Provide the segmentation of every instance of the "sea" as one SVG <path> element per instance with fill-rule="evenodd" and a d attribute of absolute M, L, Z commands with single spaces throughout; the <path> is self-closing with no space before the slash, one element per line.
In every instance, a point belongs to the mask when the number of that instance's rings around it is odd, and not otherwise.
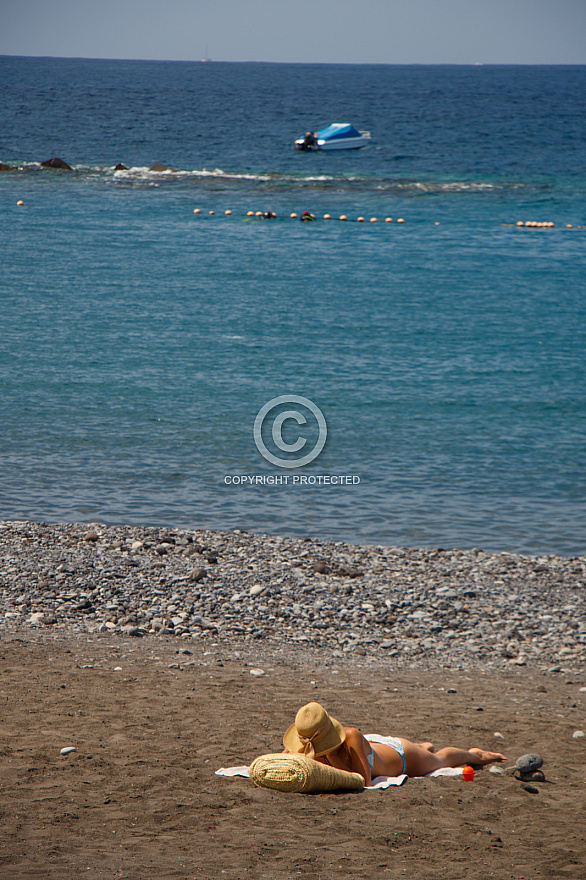
<path fill-rule="evenodd" d="M 423 66 L 124 61 L 0 56 L 0 162 L 13 168 L 0 174 L 0 519 L 210 528 L 389 546 L 478 549 L 538 555 L 586 555 L 586 66 Z M 334 152 L 298 152 L 294 140 L 335 121 L 372 133 L 364 149 Z M 73 170 L 45 168 L 40 163 L 57 156 Z"/>

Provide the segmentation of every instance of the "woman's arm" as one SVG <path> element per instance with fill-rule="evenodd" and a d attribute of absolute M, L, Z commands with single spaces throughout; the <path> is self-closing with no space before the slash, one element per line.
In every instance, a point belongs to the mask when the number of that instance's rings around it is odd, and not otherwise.
<path fill-rule="evenodd" d="M 360 773 L 364 777 L 366 786 L 371 784 L 372 777 L 371 768 L 368 762 L 368 757 L 371 750 L 368 742 L 358 729 L 354 728 L 345 728 L 346 732 L 346 743 L 351 759 L 352 771 Z"/>
<path fill-rule="evenodd" d="M 346 737 L 345 741 L 339 749 L 327 755 L 327 759 L 330 764 L 336 768 L 352 772 L 356 772 L 363 776 L 365 780 L 365 785 L 370 785 L 372 777 L 371 773 L 371 769 L 368 763 L 368 756 L 370 753 L 370 745 L 358 729 L 345 727 Z"/>

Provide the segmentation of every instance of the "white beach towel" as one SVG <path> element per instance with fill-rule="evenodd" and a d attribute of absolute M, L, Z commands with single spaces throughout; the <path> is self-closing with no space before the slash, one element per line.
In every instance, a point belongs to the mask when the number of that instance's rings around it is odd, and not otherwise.
<path fill-rule="evenodd" d="M 373 778 L 370 785 L 364 788 L 370 790 L 379 789 L 385 789 L 392 786 L 400 786 L 409 778 L 406 774 L 402 774 L 396 777 L 380 776 Z M 220 768 L 215 771 L 215 775 L 227 777 L 240 777 L 249 778 L 249 767 L 246 765 L 239 765 L 234 767 Z M 445 768 L 440 768 L 428 774 L 424 777 L 413 777 L 416 778 L 430 778 L 442 776 L 455 776 L 462 775 L 463 768 L 459 767 L 453 768 L 447 767 Z M 369 741 L 380 742 L 393 738 L 388 738 L 380 735 L 373 734 L 365 736 Z"/>
<path fill-rule="evenodd" d="M 406 774 L 402 774 L 401 776 L 393 777 L 380 776 L 373 779 L 371 785 L 365 788 L 386 788 L 393 785 L 398 786 L 402 784 L 408 778 Z M 215 771 L 215 775 L 230 777 L 242 777 L 249 778 L 249 767 L 244 765 L 225 768 L 220 768 Z"/>
<path fill-rule="evenodd" d="M 385 789 L 391 786 L 400 786 L 409 778 L 405 773 L 397 777 L 378 776 L 372 779 L 371 785 L 364 788 L 368 789 Z M 227 777 L 240 777 L 249 778 L 249 768 L 245 765 L 233 766 L 235 767 L 221 768 L 215 771 L 215 775 Z M 462 774 L 463 767 L 456 768 L 441 768 L 430 773 L 424 778 L 429 778 L 441 776 L 457 776 Z"/>
<path fill-rule="evenodd" d="M 232 767 L 224 768 L 220 768 L 215 771 L 215 775 L 231 777 L 239 776 L 249 778 L 249 767 L 246 765 L 240 765 Z"/>

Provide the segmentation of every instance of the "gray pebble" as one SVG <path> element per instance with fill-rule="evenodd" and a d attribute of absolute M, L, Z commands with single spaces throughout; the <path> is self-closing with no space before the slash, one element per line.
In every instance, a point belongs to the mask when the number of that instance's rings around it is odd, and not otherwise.
<path fill-rule="evenodd" d="M 58 625 L 73 631 L 182 638 L 264 641 L 273 649 L 309 645 L 330 654 L 408 667 L 505 669 L 522 665 L 576 676 L 586 660 L 586 610 L 580 598 L 586 579 L 586 558 L 533 557 L 510 553 L 361 546 L 342 543 L 227 532 L 149 527 L 1 522 L 0 527 L 0 620 L 14 632 L 24 625 Z M 213 577 L 194 566 L 192 552 L 215 567 Z"/>
<path fill-rule="evenodd" d="M 515 769 L 522 774 L 527 774 L 535 772 L 543 766 L 543 759 L 539 754 L 530 753 L 520 757 L 515 764 Z"/>

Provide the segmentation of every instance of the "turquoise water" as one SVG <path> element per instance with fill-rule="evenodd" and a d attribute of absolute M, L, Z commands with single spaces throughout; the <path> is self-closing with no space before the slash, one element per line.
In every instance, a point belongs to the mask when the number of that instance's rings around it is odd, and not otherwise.
<path fill-rule="evenodd" d="M 165 524 L 245 529 L 386 544 L 471 547 L 576 555 L 585 553 L 586 229 L 586 68 L 423 67 L 196 64 L 0 58 L 6 98 L 0 110 L 0 160 L 19 169 L 0 174 L 2 256 L 0 302 L 0 517 Z M 226 485 L 225 476 L 286 474 L 261 456 L 253 440 L 253 421 L 264 403 L 282 394 L 302 395 L 321 407 L 329 435 L 320 457 L 291 475 L 359 475 L 361 483 L 347 486 Z M 296 136 L 334 121 L 349 121 L 373 134 L 370 148 L 346 154 L 298 154 L 291 147 Z M 40 169 L 39 162 L 57 154 L 74 167 L 72 172 Z M 517 229 L 517 220 L 554 221 L 554 229 Z M 288 218 L 306 209 L 316 214 L 312 224 Z M 275 211 L 274 221 L 246 217 L 249 211 Z M 157 160 L 178 170 L 162 174 L 147 170 Z M 300 431 L 289 425 L 289 443 Z"/>

